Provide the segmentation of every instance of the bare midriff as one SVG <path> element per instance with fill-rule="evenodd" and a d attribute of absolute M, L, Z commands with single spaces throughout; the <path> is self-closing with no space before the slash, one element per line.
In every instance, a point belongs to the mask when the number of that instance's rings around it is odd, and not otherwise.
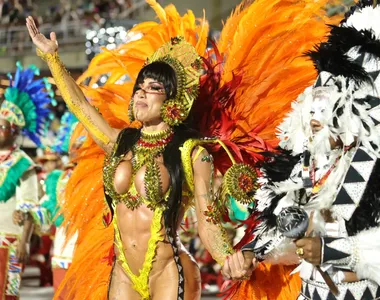
<path fill-rule="evenodd" d="M 133 273 L 137 275 L 143 264 L 145 259 L 145 255 L 148 248 L 148 243 L 151 236 L 151 225 L 154 212 L 144 204 L 134 210 L 129 209 L 123 204 L 121 203 L 116 206 L 118 218 L 117 223 L 121 237 L 124 249 L 124 252 L 129 265 Z M 167 238 L 165 238 L 162 242 L 158 242 L 156 250 L 156 263 L 152 266 L 151 274 L 155 273 L 155 268 L 161 269 L 173 260 L 173 252 L 172 247 Z M 165 236 L 165 231 L 163 221 L 162 224 L 161 234 Z M 181 217 L 184 213 L 184 207 L 181 208 Z"/>

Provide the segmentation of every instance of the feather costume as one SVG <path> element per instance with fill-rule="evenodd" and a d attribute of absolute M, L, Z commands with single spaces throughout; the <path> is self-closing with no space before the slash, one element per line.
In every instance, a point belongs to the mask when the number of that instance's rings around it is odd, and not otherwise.
<path fill-rule="evenodd" d="M 288 178 L 275 178 L 267 165 L 263 168 L 262 187 L 256 194 L 258 205 L 255 213 L 259 224 L 254 231 L 255 238 L 246 249 L 252 248 L 260 259 L 279 264 L 301 261 L 297 255 L 294 243 L 280 232 L 276 220 L 282 209 L 292 206 L 301 206 L 309 215 L 313 215 L 311 226 L 316 235 L 321 239 L 321 269 L 328 273 L 338 290 L 340 295 L 333 295 L 331 287 L 324 283 L 324 278 L 313 265 L 303 259 L 297 269 L 302 279 L 302 286 L 299 299 L 376 299 L 379 295 L 379 264 L 377 259 L 379 246 L 377 242 L 380 231 L 379 221 L 380 217 L 379 196 L 377 185 L 379 175 L 379 137 L 380 37 L 379 33 L 380 7 L 374 1 L 362 0 L 353 7 L 339 26 L 332 26 L 327 41 L 319 44 L 308 52 L 319 74 L 314 84 L 305 90 L 292 105 L 292 110 L 278 129 L 281 148 L 287 150 L 281 155 L 288 159 Z M 345 275 L 354 273 L 357 279 L 349 283 Z M 315 121 L 319 122 L 320 130 L 313 131 L 313 125 Z M 342 144 L 337 147 L 330 141 L 338 141 Z M 276 165 L 276 154 L 274 160 Z"/>
<path fill-rule="evenodd" d="M 245 1 L 238 7 L 225 24 L 220 41 L 210 50 L 206 52 L 208 25 L 205 19 L 196 19 L 191 11 L 180 17 L 173 4 L 163 9 L 155 0 L 146 0 L 156 12 L 160 22 L 145 22 L 136 26 L 128 33 L 132 36 L 141 35 L 140 39 L 132 41 L 112 51 L 106 50 L 93 59 L 88 69 L 77 81 L 82 82 L 89 77 L 89 87 L 83 87 L 84 92 L 90 102 L 99 109 L 105 119 L 115 128 L 136 127 L 141 124 L 128 121 L 128 108 L 134 81 L 147 58 L 158 48 L 173 37 L 182 36 L 193 45 L 204 60 L 207 72 L 201 78 L 200 95 L 193 108 L 193 118 L 204 136 L 217 136 L 230 148 L 237 161 L 253 164 L 262 159 L 260 152 L 273 149 L 277 144 L 275 129 L 284 115 L 289 110 L 291 101 L 311 83 L 317 74 L 310 63 L 301 54 L 325 37 L 327 30 L 321 9 L 327 1 L 271 1 Z M 67 187 L 66 193 L 67 205 L 62 209 L 68 226 L 68 238 L 78 230 L 79 237 L 73 263 L 55 299 L 106 299 L 113 255 L 112 249 L 114 233 L 112 226 L 104 228 L 102 222 L 109 223 L 110 215 L 103 200 L 102 170 L 104 153 L 89 137 L 79 151 L 78 164 Z M 217 170 L 223 175 L 232 163 L 225 163 L 225 153 L 216 145 L 211 149 Z M 90 88 L 104 74 L 110 77 L 102 88 Z M 271 267 L 262 267 L 256 272 L 267 272 Z M 287 277 L 285 270 L 276 270 L 277 274 Z M 264 298 L 265 291 L 258 291 L 258 298 Z M 125 75 L 129 78 L 126 82 L 121 82 Z"/>

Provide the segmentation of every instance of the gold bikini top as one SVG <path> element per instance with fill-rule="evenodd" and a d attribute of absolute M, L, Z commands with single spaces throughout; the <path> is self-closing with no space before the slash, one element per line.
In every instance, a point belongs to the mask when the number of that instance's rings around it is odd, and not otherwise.
<path fill-rule="evenodd" d="M 111 156 L 105 160 L 104 169 L 104 177 L 105 193 L 111 197 L 114 204 L 123 203 L 130 209 L 136 209 L 143 203 L 153 210 L 159 207 L 165 208 L 171 191 L 170 187 L 164 195 L 162 190 L 160 169 L 157 160 L 163 153 L 167 144 L 172 140 L 174 133 L 172 127 L 168 129 L 157 133 L 148 133 L 141 131 L 141 137 L 132 148 L 132 169 L 131 184 L 127 193 L 123 194 L 118 194 L 114 188 L 114 179 L 116 170 L 118 166 L 123 159 L 125 154 L 117 156 L 116 151 L 118 146 L 118 142 Z M 144 187 L 146 196 L 144 198 L 137 190 L 135 184 L 135 178 L 137 173 L 144 165 L 146 168 L 144 178 Z"/>
<path fill-rule="evenodd" d="M 153 210 L 159 207 L 166 208 L 167 203 L 170 193 L 170 188 L 164 195 L 162 192 L 160 170 L 156 159 L 161 156 L 167 143 L 170 142 L 173 136 L 173 132 L 170 127 L 168 130 L 153 134 L 147 134 L 141 131 L 141 136 L 136 145 L 132 147 L 133 158 L 132 159 L 133 175 L 131 179 L 131 185 L 127 193 L 122 195 L 118 194 L 114 188 L 114 179 L 116 168 L 126 155 L 116 156 L 116 149 L 111 156 L 105 160 L 104 169 L 104 177 L 105 193 L 112 198 L 113 204 L 123 202 L 129 209 L 135 209 L 144 203 Z M 190 139 L 180 147 L 182 163 L 185 177 L 185 183 L 189 192 L 187 196 L 192 197 L 194 190 L 194 182 L 192 164 L 192 152 L 198 146 L 197 156 L 202 152 L 204 144 L 214 143 L 218 143 L 225 149 L 231 160 L 233 165 L 225 174 L 224 182 L 219 201 L 213 201 L 215 206 L 215 215 L 211 219 L 217 220 L 219 215 L 223 211 L 226 204 L 227 194 L 241 202 L 246 204 L 254 201 L 253 196 L 249 192 L 258 188 L 258 184 L 256 178 L 256 172 L 251 167 L 244 164 L 237 164 L 228 149 L 221 141 L 214 139 Z M 144 177 L 144 183 L 146 196 L 144 197 L 137 192 L 135 185 L 135 175 L 143 166 L 147 166 Z M 117 149 L 117 143 L 114 148 Z"/>
<path fill-rule="evenodd" d="M 147 197 L 143 197 L 137 190 L 135 184 L 135 176 L 137 171 L 133 164 L 133 173 L 131 179 L 131 183 L 128 192 L 124 194 L 120 194 L 115 191 L 114 184 L 114 180 L 116 169 L 125 156 L 112 156 L 105 159 L 104 176 L 104 181 L 105 193 L 111 197 L 114 204 L 123 203 L 130 209 L 133 210 L 137 208 L 143 203 L 153 210 L 154 210 L 160 206 L 165 209 L 171 190 L 169 187 L 168 191 L 162 196 L 160 182 L 158 170 L 152 170 L 152 162 L 147 162 L 146 176 L 144 178 L 145 186 Z M 151 190 L 147 191 L 150 186 Z"/>
<path fill-rule="evenodd" d="M 149 136 L 142 134 L 143 139 L 138 142 L 132 149 L 133 158 L 131 159 L 133 169 L 130 186 L 128 192 L 124 194 L 120 194 L 115 191 L 114 184 L 115 173 L 118 166 L 124 158 L 125 154 L 117 156 L 116 154 L 117 144 L 111 156 L 106 157 L 104 165 L 104 182 L 105 192 L 112 200 L 113 205 L 120 203 L 124 203 L 129 209 L 136 209 L 143 203 L 153 210 L 159 207 L 165 210 L 171 190 L 171 187 L 163 195 L 161 186 L 160 173 L 156 158 L 163 154 L 165 144 L 170 141 L 173 133 L 171 129 Z M 192 173 L 191 154 L 191 150 L 187 147 L 188 143 L 186 143 L 180 149 L 182 153 L 182 163 L 184 167 L 185 178 L 185 186 L 188 186 L 188 172 Z M 144 178 L 146 197 L 142 196 L 136 189 L 135 180 L 136 174 L 145 164 L 146 170 Z M 183 196 L 192 197 L 192 187 L 183 189 Z M 193 158 L 194 162 L 204 149 L 201 145 Z M 156 138 L 159 138 L 159 146 L 149 147 L 154 144 Z M 184 160 L 183 152 L 189 157 Z M 193 148 L 195 144 L 191 143 Z"/>

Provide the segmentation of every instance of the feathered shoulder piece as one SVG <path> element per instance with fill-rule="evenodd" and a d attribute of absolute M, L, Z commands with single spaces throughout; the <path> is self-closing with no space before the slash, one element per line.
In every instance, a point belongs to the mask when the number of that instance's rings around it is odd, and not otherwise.
<path fill-rule="evenodd" d="M 17 63 L 17 71 L 13 77 L 10 73 L 8 76 L 10 80 L 10 85 L 5 91 L 5 99 L 2 104 L 0 110 L 0 115 L 11 123 L 21 128 L 23 133 L 31 139 L 36 145 L 41 146 L 41 141 L 40 139 L 43 134 L 44 125 L 48 119 L 50 111 L 48 107 L 54 96 L 50 83 L 44 78 L 36 80 L 34 77 L 39 74 L 39 69 L 33 65 L 29 66 L 28 68 L 24 69 L 20 63 Z"/>
<path fill-rule="evenodd" d="M 372 74 L 375 61 L 380 59 L 380 23 L 379 19 L 380 11 L 380 6 L 373 6 L 372 1 L 360 1 L 357 5 L 353 6 L 345 19 L 341 22 L 340 26 L 332 26 L 327 41 L 316 46 L 314 50 L 307 52 L 307 54 L 312 60 L 318 72 L 328 72 L 335 76 L 343 76 L 354 81 L 358 84 L 365 82 L 372 82 L 377 79 L 377 74 Z M 370 6 L 367 2 L 371 2 Z"/>

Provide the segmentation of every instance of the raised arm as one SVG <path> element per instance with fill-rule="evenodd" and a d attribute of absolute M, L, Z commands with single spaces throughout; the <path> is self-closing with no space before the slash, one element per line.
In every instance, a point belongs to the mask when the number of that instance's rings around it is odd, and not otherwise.
<path fill-rule="evenodd" d="M 98 145 L 104 149 L 108 153 L 110 153 L 116 140 L 120 130 L 112 128 L 104 119 L 101 115 L 86 99 L 81 89 L 76 83 L 65 68 L 58 55 L 58 45 L 55 33 L 52 32 L 49 39 L 40 33 L 32 17 L 28 17 L 26 20 L 26 24 L 31 38 L 34 44 L 36 45 L 38 54 L 42 59 L 46 61 L 65 102 L 70 110 L 84 126 Z"/>

